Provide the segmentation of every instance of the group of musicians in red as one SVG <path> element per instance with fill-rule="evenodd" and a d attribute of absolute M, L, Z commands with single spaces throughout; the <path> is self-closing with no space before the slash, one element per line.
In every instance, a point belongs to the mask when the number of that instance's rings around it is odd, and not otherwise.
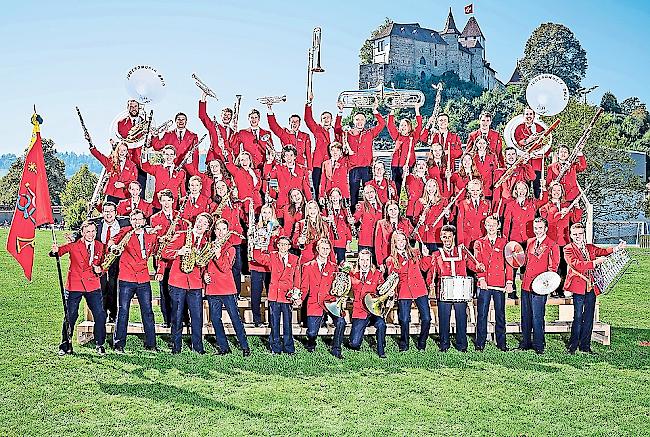
<path fill-rule="evenodd" d="M 400 351 L 409 350 L 412 303 L 419 311 L 419 333 L 414 346 L 425 350 L 432 320 L 430 300 L 436 300 L 440 352 L 450 349 L 451 313 L 455 314 L 455 349 L 467 351 L 467 305 L 476 297 L 476 350 L 482 351 L 487 343 L 489 302 L 493 302 L 496 346 L 506 352 L 505 298 L 520 298 L 522 335 L 518 348 L 543 353 L 546 295 L 533 291 L 533 279 L 545 272 L 559 272 L 564 280 L 558 294 L 573 298 L 575 314 L 567 351 L 589 352 L 597 288 L 593 284 L 592 271 L 610 253 L 624 248 L 624 243 L 606 250 L 586 243 L 577 175 L 588 166 L 583 155 L 562 144 L 555 148 L 555 163 L 544 165 L 552 149 L 538 155 L 525 152 L 544 130 L 529 107 L 524 110 L 524 121 L 513 133 L 519 148 L 504 145 L 500 134 L 491 128 L 491 113 L 481 113 L 478 127 L 464 142 L 449 129 L 449 115 L 437 114 L 424 123 L 417 107 L 415 121 L 405 117 L 397 122 L 392 112 L 385 120 L 374 103 L 372 124 L 361 111 L 354 114 L 351 126 L 342 126 L 343 106 L 339 104 L 338 113 L 322 112 L 319 123 L 313 118 L 311 97 L 303 111 L 308 132 L 301 130 L 302 117 L 294 113 L 282 128 L 268 104 L 268 131 L 260 126 L 261 113 L 254 109 L 248 114 L 249 127 L 237 131 L 234 110 L 224 107 L 219 119 L 208 116 L 206 94 L 198 102 L 198 115 L 210 138 L 204 172 L 199 164 L 198 135 L 188 129 L 185 113 L 176 114 L 174 129 L 154 135 L 143 134 L 137 146 L 126 141 L 145 120 L 143 108 L 136 100 L 127 102 L 127 116 L 118 123 L 119 139 L 108 157 L 93 147 L 89 150 L 107 170 L 98 216 L 82 223 L 78 238 L 52 249 L 52 255 L 70 254 L 71 261 L 66 286 L 69 326 L 75 326 L 80 298 L 85 297 L 94 319 L 94 336 L 98 353 L 105 354 L 106 321 L 115 323 L 112 346 L 116 352 L 124 352 L 131 299 L 138 296 L 146 349 L 157 350 L 148 260 L 153 259 L 164 325 L 171 328 L 171 353 L 181 352 L 183 327 L 190 327 L 192 350 L 203 355 L 203 301 L 207 299 L 219 354 L 231 353 L 221 314 L 225 307 L 244 357 L 251 353 L 239 309 L 242 275 L 250 273 L 250 301 L 253 325 L 249 329 L 270 326 L 269 344 L 272 354 L 294 354 L 293 310 L 302 311 L 307 331 L 305 349 L 314 351 L 319 330 L 332 319 L 334 330 L 331 354 L 341 359 L 346 324 L 352 322 L 347 348 L 357 351 L 362 343 L 367 325 L 375 326 L 377 355 L 385 358 L 386 314 L 373 314 L 364 303 L 367 294 L 378 298 L 378 290 L 393 272 L 400 278 L 390 297 L 396 300 Z M 350 314 L 333 314 L 327 307 L 339 297 L 331 287 L 353 249 L 354 265 L 349 273 L 353 300 Z M 394 144 L 389 179 L 383 162 L 373 155 L 373 141 L 386 126 Z M 442 290 L 455 278 L 471 278 L 457 282 L 471 288 L 469 300 L 445 300 Z M 514 268 L 504 255 L 507 242 L 518 242 L 524 250 L 525 267 Z M 70 334 L 65 327 L 59 354 L 73 353 Z M 153 176 L 153 199 L 144 200 L 147 175 Z M 261 313 L 264 288 L 267 296 L 268 318 Z M 416 146 L 429 150 L 424 158 L 416 156 Z M 515 288 L 517 269 L 522 280 L 518 297 Z M 281 152 L 275 152 L 274 137 L 281 143 Z M 107 264 L 106 255 L 112 252 L 116 261 Z"/>

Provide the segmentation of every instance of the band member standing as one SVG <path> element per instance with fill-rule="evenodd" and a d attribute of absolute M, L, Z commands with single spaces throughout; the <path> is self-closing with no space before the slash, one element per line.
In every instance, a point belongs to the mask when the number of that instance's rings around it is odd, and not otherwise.
<path fill-rule="evenodd" d="M 383 204 L 379 201 L 375 188 L 371 185 L 366 185 L 363 190 L 362 200 L 357 206 L 353 219 L 349 221 L 351 226 L 355 226 L 355 223 L 360 223 L 358 235 L 358 244 L 359 250 L 368 249 L 374 255 L 374 234 L 376 223 L 382 219 L 382 212 Z"/>
<path fill-rule="evenodd" d="M 262 201 L 260 193 L 262 182 L 260 171 L 253 166 L 253 161 L 250 153 L 246 151 L 242 151 L 237 157 L 233 163 L 227 163 L 226 166 L 233 178 L 233 184 L 237 189 L 238 198 L 242 201 L 247 198 L 252 199 L 253 206 L 256 211 L 262 205 Z M 245 212 L 247 212 L 251 202 L 245 202 L 244 206 Z"/>
<path fill-rule="evenodd" d="M 585 171 L 587 167 L 587 163 L 582 151 L 577 153 L 577 160 L 571 163 L 568 170 L 558 181 L 564 188 L 566 193 L 565 197 L 568 202 L 570 202 L 580 195 L 580 191 L 577 179 L 577 173 Z M 557 150 L 558 161 L 549 165 L 546 177 L 546 183 L 548 187 L 556 179 L 564 165 L 568 165 L 567 161 L 570 155 L 570 151 L 567 145 L 561 144 Z"/>
<path fill-rule="evenodd" d="M 273 148 L 273 142 L 270 131 L 260 128 L 259 124 L 260 120 L 260 112 L 256 109 L 252 109 L 248 116 L 250 127 L 246 129 L 239 130 L 232 139 L 231 146 L 234 156 L 237 157 L 244 151 L 248 152 L 252 162 L 252 168 L 261 169 L 263 165 L 267 150 Z"/>
<path fill-rule="evenodd" d="M 295 223 L 303 219 L 304 217 L 304 212 L 306 201 L 304 194 L 300 189 L 295 188 L 290 190 L 288 195 L 290 202 L 288 203 L 277 211 L 277 217 L 282 225 L 282 234 L 288 236 L 293 235 L 294 227 Z"/>
<path fill-rule="evenodd" d="M 256 248 L 253 253 L 254 260 L 258 263 L 269 268 L 271 279 L 268 292 L 271 331 L 269 341 L 272 353 L 279 354 L 283 352 L 290 355 L 295 354 L 295 349 L 292 328 L 292 303 L 300 304 L 300 300 L 294 302 L 294 291 L 300 287 L 300 273 L 298 256 L 290 253 L 291 241 L 285 234 L 277 239 L 277 251 L 270 252 Z M 280 321 L 281 317 L 283 326 L 281 341 L 280 337 Z"/>
<path fill-rule="evenodd" d="M 329 145 L 335 141 L 341 141 L 342 129 L 336 130 L 332 123 L 333 119 L 331 113 L 327 111 L 323 112 L 320 117 L 321 124 L 316 123 L 313 117 L 312 106 L 313 96 L 310 97 L 305 106 L 304 118 L 307 126 L 314 136 L 315 146 L 312 158 L 312 181 L 317 200 L 320 191 L 321 175 L 321 168 L 322 164 L 328 157 Z M 337 120 L 335 124 L 341 126 L 342 106 L 337 115 Z"/>
<path fill-rule="evenodd" d="M 449 131 L 449 118 L 448 114 L 442 113 L 437 116 L 438 129 L 430 132 L 426 127 L 422 132 L 420 139 L 423 143 L 432 144 L 437 143 L 442 145 L 444 153 L 447 155 L 451 155 L 451 163 L 452 171 L 455 166 L 454 161 L 462 155 L 462 143 L 459 136 L 455 133 Z M 432 122 L 431 117 L 428 123 Z"/>
<path fill-rule="evenodd" d="M 152 213 L 152 204 L 141 198 L 141 187 L 138 181 L 134 180 L 128 184 L 128 190 L 130 198 L 121 200 L 118 204 L 116 210 L 118 216 L 126 216 L 130 215 L 132 211 L 137 209 L 143 212 L 146 218 L 150 217 Z"/>
<path fill-rule="evenodd" d="M 365 296 L 369 294 L 376 298 L 377 289 L 384 282 L 382 273 L 378 270 L 372 262 L 372 255 L 369 250 L 365 249 L 359 252 L 357 264 L 356 268 L 351 272 L 351 280 L 354 299 L 352 317 L 352 325 L 349 340 L 349 347 L 354 350 L 359 350 L 365 334 L 365 330 L 368 325 L 373 325 L 376 329 L 377 353 L 380 358 L 386 358 L 385 352 L 386 336 L 386 324 L 384 318 L 370 313 L 366 309 L 364 303 Z"/>
<path fill-rule="evenodd" d="M 294 228 L 293 239 L 293 246 L 301 250 L 300 263 L 303 264 L 314 259 L 317 254 L 317 243 L 322 239 L 332 240 L 332 234 L 330 226 L 324 221 L 319 207 L 316 201 L 312 200 L 306 203 L 305 212 L 305 218 L 296 224 Z M 329 253 L 332 261 L 336 260 L 334 254 L 330 249 Z"/>
<path fill-rule="evenodd" d="M 294 114 L 289 117 L 289 129 L 280 127 L 272 110 L 272 105 L 269 103 L 268 108 L 267 118 L 270 130 L 279 138 L 283 147 L 292 146 L 296 152 L 296 162 L 300 165 L 306 168 L 310 174 L 313 167 L 311 140 L 309 134 L 300 130 L 301 118 L 298 114 Z M 306 184 L 309 186 L 309 179 Z"/>
<path fill-rule="evenodd" d="M 189 309 L 191 322 L 192 350 L 200 354 L 204 353 L 202 334 L 203 319 L 202 306 L 202 291 L 203 283 L 200 266 L 194 265 L 189 273 L 184 273 L 181 269 L 181 264 L 184 256 L 188 256 L 193 251 L 199 251 L 209 240 L 208 231 L 212 223 L 212 216 L 208 213 L 201 213 L 196 219 L 194 227 L 184 232 L 178 232 L 162 253 L 162 257 L 170 262 L 171 266 L 169 281 L 170 292 L 172 299 L 172 338 L 173 344 L 172 353 L 180 353 L 182 342 L 183 316 L 186 305 Z"/>
<path fill-rule="evenodd" d="M 376 99 L 373 105 L 373 113 L 377 122 L 376 126 L 370 129 L 365 129 L 366 122 L 366 118 L 364 114 L 360 112 L 354 115 L 353 121 L 354 126 L 350 131 L 343 133 L 343 143 L 348 144 L 352 152 L 350 158 L 350 165 L 349 182 L 351 197 L 351 206 L 355 209 L 359 198 L 360 189 L 370 180 L 370 166 L 373 160 L 373 141 L 381 132 L 385 125 L 384 119 L 377 109 L 379 104 Z M 337 117 L 336 129 L 342 129 L 339 118 Z"/>
<path fill-rule="evenodd" d="M 391 237 L 394 232 L 398 230 L 402 231 L 405 235 L 410 236 L 413 231 L 413 225 L 406 217 L 400 217 L 399 204 L 395 201 L 389 201 L 385 206 L 384 218 L 378 221 L 375 228 L 374 243 L 375 251 L 377 259 L 379 265 L 383 265 L 386 259 L 390 254 L 390 248 Z"/>
<path fill-rule="evenodd" d="M 105 274 L 101 275 L 100 280 L 103 299 L 103 306 L 107 313 L 108 323 L 113 323 L 117 316 L 117 284 L 119 269 L 119 262 L 116 260 Z M 97 238 L 102 244 L 106 245 L 110 239 L 115 237 L 120 231 L 122 224 L 117 220 L 116 213 L 116 205 L 111 202 L 105 202 L 102 207 L 102 218 L 97 225 Z"/>
<path fill-rule="evenodd" d="M 478 179 L 473 179 L 467 185 L 468 198 L 464 200 L 458 205 L 457 223 L 457 234 L 458 244 L 462 244 L 466 247 L 471 248 L 472 243 L 483 235 L 484 225 L 483 223 L 486 217 L 491 214 L 491 207 L 488 201 L 486 201 L 483 195 L 482 182 Z"/>
<path fill-rule="evenodd" d="M 326 310 L 325 303 L 335 301 L 337 297 L 330 294 L 335 274 L 338 270 L 337 266 L 331 261 L 332 253 L 331 243 L 323 237 L 315 243 L 317 254 L 315 258 L 302 265 L 301 283 L 300 287 L 303 298 L 307 306 L 307 343 L 306 348 L 308 352 L 313 352 L 316 346 L 316 338 L 322 321 L 323 315 Z M 344 317 L 336 317 L 331 315 L 335 323 L 335 331 L 332 344 L 331 354 L 337 358 L 342 359 L 341 348 L 346 322 Z"/>
<path fill-rule="evenodd" d="M 428 179 L 425 185 L 423 195 L 416 204 L 414 214 L 415 214 L 416 224 L 413 237 L 426 245 L 430 252 L 435 251 L 440 243 L 440 231 L 444 223 L 444 218 L 449 219 L 451 213 L 450 208 L 447 208 L 448 200 L 442 197 L 439 188 L 438 183 L 436 179 Z M 442 213 L 443 217 L 435 223 Z"/>
<path fill-rule="evenodd" d="M 481 180 L 481 175 L 471 154 L 463 154 L 460 161 L 460 166 L 458 170 L 452 174 L 450 181 L 453 187 L 453 193 L 456 194 L 466 187 L 469 181 L 476 180 Z"/>
<path fill-rule="evenodd" d="M 416 346 L 418 350 L 425 350 L 431 322 L 431 315 L 426 285 L 421 271 L 430 269 L 430 259 L 421 257 L 419 251 L 409 246 L 407 234 L 398 229 L 391 235 L 390 256 L 386 259 L 385 266 L 388 273 L 398 272 L 399 280 L 397 289 L 398 317 L 400 328 L 399 351 L 403 352 L 409 350 L 409 330 L 411 318 L 411 307 L 414 300 L 418 309 L 420 318 L 420 332 Z"/>
<path fill-rule="evenodd" d="M 333 188 L 327 197 L 325 217 L 329 224 L 332 230 L 333 238 L 332 242 L 336 258 L 336 263 L 340 265 L 345 260 L 347 244 L 352 241 L 352 235 L 346 212 L 342 204 L 343 198 L 338 188 Z"/>
<path fill-rule="evenodd" d="M 498 166 L 503 166 L 503 156 L 502 151 L 503 145 L 500 134 L 491 128 L 491 124 L 493 118 L 491 113 L 487 111 L 483 111 L 479 117 L 479 128 L 475 131 L 471 132 L 468 137 L 466 149 L 468 152 L 473 150 L 477 139 L 482 138 L 487 142 L 489 151 L 497 158 Z"/>
<path fill-rule="evenodd" d="M 136 126 L 145 122 L 144 108 L 137 100 L 127 100 L 127 116 L 121 120 L 118 121 L 117 126 L 118 134 L 122 139 L 126 139 L 131 129 Z M 142 187 L 146 187 L 147 174 L 139 168 L 139 158 L 136 158 L 136 153 L 140 152 L 142 146 L 128 149 L 129 159 L 136 164 L 136 178 Z M 144 189 L 141 195 L 144 196 Z"/>
<path fill-rule="evenodd" d="M 202 194 L 202 179 L 198 176 L 192 176 L 189 180 L 189 191 L 187 194 L 187 201 L 184 208 L 182 218 L 193 223 L 195 219 L 200 213 L 207 212 L 213 208 L 211 198 L 208 197 Z"/>
<path fill-rule="evenodd" d="M 215 332 L 216 341 L 219 348 L 218 355 L 224 355 L 231 352 L 227 340 L 222 320 L 222 311 L 224 306 L 229 316 L 244 357 L 249 356 L 251 353 L 242 321 L 238 309 L 236 295 L 237 291 L 232 273 L 232 268 L 235 261 L 235 250 L 226 239 L 229 233 L 227 220 L 221 219 L 216 222 L 215 229 L 215 242 L 223 242 L 223 245 L 215 243 L 213 247 L 213 255 L 206 268 L 203 277 L 205 284 L 205 293 L 209 306 L 210 316 Z"/>
<path fill-rule="evenodd" d="M 230 126 L 233 116 L 233 110 L 227 107 L 222 109 L 221 114 L 221 123 L 211 120 L 207 113 L 207 95 L 203 94 L 199 102 L 198 114 L 200 119 L 204 126 L 208 131 L 211 145 L 206 157 L 206 164 L 213 160 L 218 159 L 225 163 L 235 158 L 231 146 L 231 141 L 234 136 L 235 132 Z"/>
<path fill-rule="evenodd" d="M 183 169 L 177 171 L 175 163 L 177 154 L 173 145 L 168 145 L 162 148 L 163 154 L 163 163 L 159 164 L 153 165 L 148 162 L 141 162 L 139 151 L 137 154 L 141 169 L 155 178 L 154 196 L 151 204 L 156 211 L 160 209 L 160 204 L 156 195 L 163 189 L 169 189 L 178 198 L 185 195 L 186 191 L 185 187 L 186 173 Z"/>
<path fill-rule="evenodd" d="M 563 248 L 564 257 L 567 261 L 569 269 L 563 288 L 573 294 L 574 315 L 568 348 L 568 352 L 573 355 L 577 349 L 586 353 L 594 353 L 591 349 L 591 337 L 593 326 L 596 297 L 602 292 L 593 282 L 593 271 L 595 267 L 603 263 L 611 253 L 620 251 L 626 247 L 626 243 L 622 241 L 616 246 L 604 249 L 591 244 L 586 244 L 585 229 L 581 223 L 576 223 L 571 226 L 570 234 L 572 242 Z"/>
<path fill-rule="evenodd" d="M 548 295 L 540 295 L 532 291 L 532 281 L 540 274 L 548 271 L 556 272 L 559 266 L 560 254 L 558 245 L 547 236 L 548 222 L 543 217 L 537 217 L 533 223 L 533 230 L 535 237 L 528 240 L 525 252 L 526 256 L 526 270 L 522 279 L 521 314 L 522 339 L 519 345 L 519 349 L 524 350 L 534 349 L 537 354 L 543 354 L 545 345 L 545 306 Z"/>
<path fill-rule="evenodd" d="M 325 177 L 321 180 L 319 197 L 327 197 L 332 189 L 337 188 L 345 199 L 350 199 L 350 193 L 348 176 L 349 168 L 349 158 L 343 155 L 343 146 L 337 142 L 332 142 L 329 147 L 331 158 L 324 161 L 322 165 L 322 175 Z"/>
<path fill-rule="evenodd" d="M 380 159 L 374 158 L 372 166 L 372 179 L 365 185 L 370 185 L 374 188 L 381 203 L 384 204 L 389 200 L 398 200 L 398 191 L 393 180 L 386 180 L 384 163 Z"/>
<path fill-rule="evenodd" d="M 123 247 L 119 261 L 119 308 L 113 346 L 116 352 L 123 353 L 126 342 L 130 306 L 133 295 L 137 296 L 140 309 L 145 336 L 144 346 L 146 350 L 157 351 L 154 316 L 152 306 L 152 296 L 148 264 L 148 260 L 157 249 L 157 235 L 153 232 L 145 232 L 146 219 L 142 211 L 136 209 L 130 214 L 131 227 L 125 227 L 107 243 L 108 250 L 114 250 L 113 246 L 118 245 Z M 162 280 L 163 268 L 156 276 L 156 280 Z"/>
<path fill-rule="evenodd" d="M 507 147 L 505 150 L 505 168 L 500 168 L 495 171 L 494 178 L 495 183 L 502 178 L 502 176 L 512 168 L 511 174 L 503 181 L 499 187 L 494 187 L 493 190 L 492 202 L 495 207 L 495 213 L 501 214 L 508 202 L 512 201 L 512 195 L 515 184 L 520 181 L 528 182 L 534 179 L 535 175 L 534 171 L 531 165 L 525 160 L 515 166 L 517 159 L 517 150 L 513 147 Z"/>
<path fill-rule="evenodd" d="M 175 117 L 176 129 L 171 131 L 165 132 L 161 138 L 154 136 L 151 140 L 151 147 L 157 151 L 162 150 L 168 145 L 173 145 L 176 152 L 174 164 L 176 166 L 180 165 L 191 150 L 198 142 L 198 138 L 197 134 L 192 132 L 187 129 L 187 118 L 186 114 L 179 112 Z M 186 165 L 190 165 L 198 172 L 199 151 L 197 147 L 192 153 L 191 161 Z"/>
<path fill-rule="evenodd" d="M 399 124 L 398 129 L 395 124 L 394 115 L 395 110 L 391 111 L 388 117 L 387 127 L 390 135 L 394 142 L 394 150 L 392 156 L 391 165 L 392 179 L 395 183 L 398 193 L 400 193 L 403 177 L 416 162 L 415 148 L 420 138 L 422 126 L 422 119 L 419 106 L 415 106 L 416 121 L 417 125 L 414 130 L 410 118 L 403 118 Z"/>
<path fill-rule="evenodd" d="M 267 154 L 267 158 L 263 173 L 265 179 L 277 179 L 278 183 L 278 187 L 277 208 L 283 208 L 289 201 L 288 193 L 293 188 L 298 188 L 303 192 L 308 200 L 311 200 L 311 189 L 309 185 L 309 180 L 307 167 L 296 162 L 296 149 L 292 145 L 284 146 L 282 154 L 283 163 L 277 163 L 273 154 Z"/>
<path fill-rule="evenodd" d="M 111 153 L 110 157 L 106 157 L 94 147 L 89 148 L 91 154 L 101 162 L 109 176 L 104 193 L 108 201 L 118 204 L 123 199 L 128 198 L 128 186 L 130 182 L 138 179 L 137 167 L 135 163 L 129 159 L 129 150 L 126 144 L 120 141 Z"/>
<path fill-rule="evenodd" d="M 502 351 L 507 351 L 506 340 L 505 293 L 513 293 L 514 274 L 513 269 L 505 262 L 504 249 L 509 240 L 498 236 L 499 224 L 498 218 L 489 215 L 485 220 L 486 235 L 475 242 L 474 249 L 475 259 L 485 267 L 485 271 L 477 273 L 478 282 L 477 317 L 476 339 L 475 350 L 483 351 L 486 341 L 488 316 L 491 298 L 494 305 L 496 346 Z"/>
<path fill-rule="evenodd" d="M 536 115 L 533 109 L 527 106 L 523 111 L 524 122 L 516 127 L 513 135 L 516 142 L 520 147 L 521 149 L 526 150 L 538 139 L 545 130 L 543 126 L 535 122 L 535 117 Z M 539 199 L 541 190 L 540 182 L 541 178 L 542 162 L 542 157 L 534 157 L 529 161 L 535 173 L 535 177 L 533 183 L 534 196 Z M 550 154 L 550 147 L 546 154 L 546 155 Z"/>
<path fill-rule="evenodd" d="M 494 181 L 494 172 L 500 167 L 498 158 L 489 150 L 487 141 L 483 137 L 479 137 L 475 142 L 476 148 L 476 152 L 473 157 L 474 163 L 480 175 L 480 177 L 483 182 L 483 187 L 485 198 L 492 202 L 492 193 Z"/>
<path fill-rule="evenodd" d="M 408 201 L 406 211 L 406 217 L 413 220 L 416 201 L 421 198 L 428 176 L 428 170 L 426 162 L 423 160 L 417 160 L 413 173 L 406 176 L 405 184 Z"/>
<path fill-rule="evenodd" d="M 103 307 L 99 276 L 101 272 L 101 263 L 104 251 L 104 246 L 101 242 L 96 240 L 97 228 L 95 223 L 85 220 L 80 227 L 81 239 L 62 245 L 53 244 L 51 249 L 50 256 L 70 254 L 70 264 L 65 286 L 67 319 L 70 323 L 69 330 L 64 320 L 62 330 L 62 341 L 59 347 L 59 355 L 73 354 L 72 335 L 78 316 L 79 303 L 84 296 L 86 303 L 92 314 L 94 322 L 93 331 L 97 354 L 105 355 L 106 319 L 106 314 Z"/>

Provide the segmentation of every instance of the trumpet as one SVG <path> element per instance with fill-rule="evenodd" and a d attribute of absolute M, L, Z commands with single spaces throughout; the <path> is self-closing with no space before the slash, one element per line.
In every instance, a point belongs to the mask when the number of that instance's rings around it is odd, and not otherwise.
<path fill-rule="evenodd" d="M 152 136 L 156 136 L 163 132 L 164 132 L 168 131 L 171 126 L 173 125 L 174 121 L 170 119 L 164 123 L 157 127 L 151 129 L 151 134 Z"/>
<path fill-rule="evenodd" d="M 216 100 L 218 100 L 215 93 L 202 81 L 201 81 L 195 73 L 193 73 L 191 78 L 195 80 L 195 81 L 196 86 L 204 93 L 208 96 L 213 98 Z"/>
<path fill-rule="evenodd" d="M 277 103 L 286 102 L 287 98 L 286 95 L 282 95 L 284 96 L 271 96 L 261 97 L 257 98 L 257 101 L 265 105 L 272 105 Z"/>

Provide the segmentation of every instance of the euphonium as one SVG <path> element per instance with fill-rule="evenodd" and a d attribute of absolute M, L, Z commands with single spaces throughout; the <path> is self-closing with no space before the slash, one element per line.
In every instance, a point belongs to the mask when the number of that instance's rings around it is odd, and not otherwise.
<path fill-rule="evenodd" d="M 383 87 L 380 87 L 362 90 L 358 90 L 344 91 L 339 94 L 337 101 L 342 103 L 344 108 L 372 108 L 374 104 L 375 100 L 381 100 L 383 97 Z"/>
<path fill-rule="evenodd" d="M 364 299 L 364 303 L 369 312 L 376 316 L 385 317 L 394 305 L 395 299 L 395 290 L 399 283 L 399 278 L 398 273 L 394 272 L 389 275 L 384 283 L 377 290 L 378 297 L 374 298 L 371 294 L 367 294 Z"/>
<path fill-rule="evenodd" d="M 422 106 L 425 101 L 425 96 L 420 90 L 416 90 L 389 88 L 384 88 L 383 92 L 384 104 L 391 109 L 408 108 L 413 108 Z"/>
<path fill-rule="evenodd" d="M 187 274 L 191 273 L 195 266 L 196 265 L 197 253 L 192 240 L 192 225 L 190 222 L 187 229 L 185 242 L 183 247 L 186 247 L 190 249 L 190 252 L 185 255 L 181 255 L 180 269 L 182 272 Z"/>
<path fill-rule="evenodd" d="M 325 303 L 325 307 L 330 313 L 336 317 L 341 317 L 345 315 L 344 308 L 347 302 L 349 293 L 351 288 L 351 280 L 349 274 L 349 266 L 342 271 L 335 273 L 335 277 L 329 294 L 338 298 L 333 302 L 329 302 Z"/>
<path fill-rule="evenodd" d="M 121 255 L 125 248 L 129 240 L 135 231 L 135 229 L 130 229 L 118 243 L 111 246 L 108 252 L 107 252 L 101 265 L 102 270 L 107 271 L 117 257 Z"/>

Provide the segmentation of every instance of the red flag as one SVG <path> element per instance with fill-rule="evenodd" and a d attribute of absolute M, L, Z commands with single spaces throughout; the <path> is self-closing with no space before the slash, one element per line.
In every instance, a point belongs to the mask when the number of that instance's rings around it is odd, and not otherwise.
<path fill-rule="evenodd" d="M 34 253 L 34 246 L 35 230 L 37 226 L 53 222 L 52 215 L 52 210 L 43 153 L 38 117 L 35 113 L 31 120 L 34 125 L 31 141 L 25 157 L 25 163 L 19 189 L 17 202 L 7 241 L 7 250 L 18 262 L 21 266 L 27 279 L 31 282 Z"/>
<path fill-rule="evenodd" d="M 465 14 L 473 14 L 473 4 L 470 4 L 466 6 L 465 5 L 464 10 Z"/>

